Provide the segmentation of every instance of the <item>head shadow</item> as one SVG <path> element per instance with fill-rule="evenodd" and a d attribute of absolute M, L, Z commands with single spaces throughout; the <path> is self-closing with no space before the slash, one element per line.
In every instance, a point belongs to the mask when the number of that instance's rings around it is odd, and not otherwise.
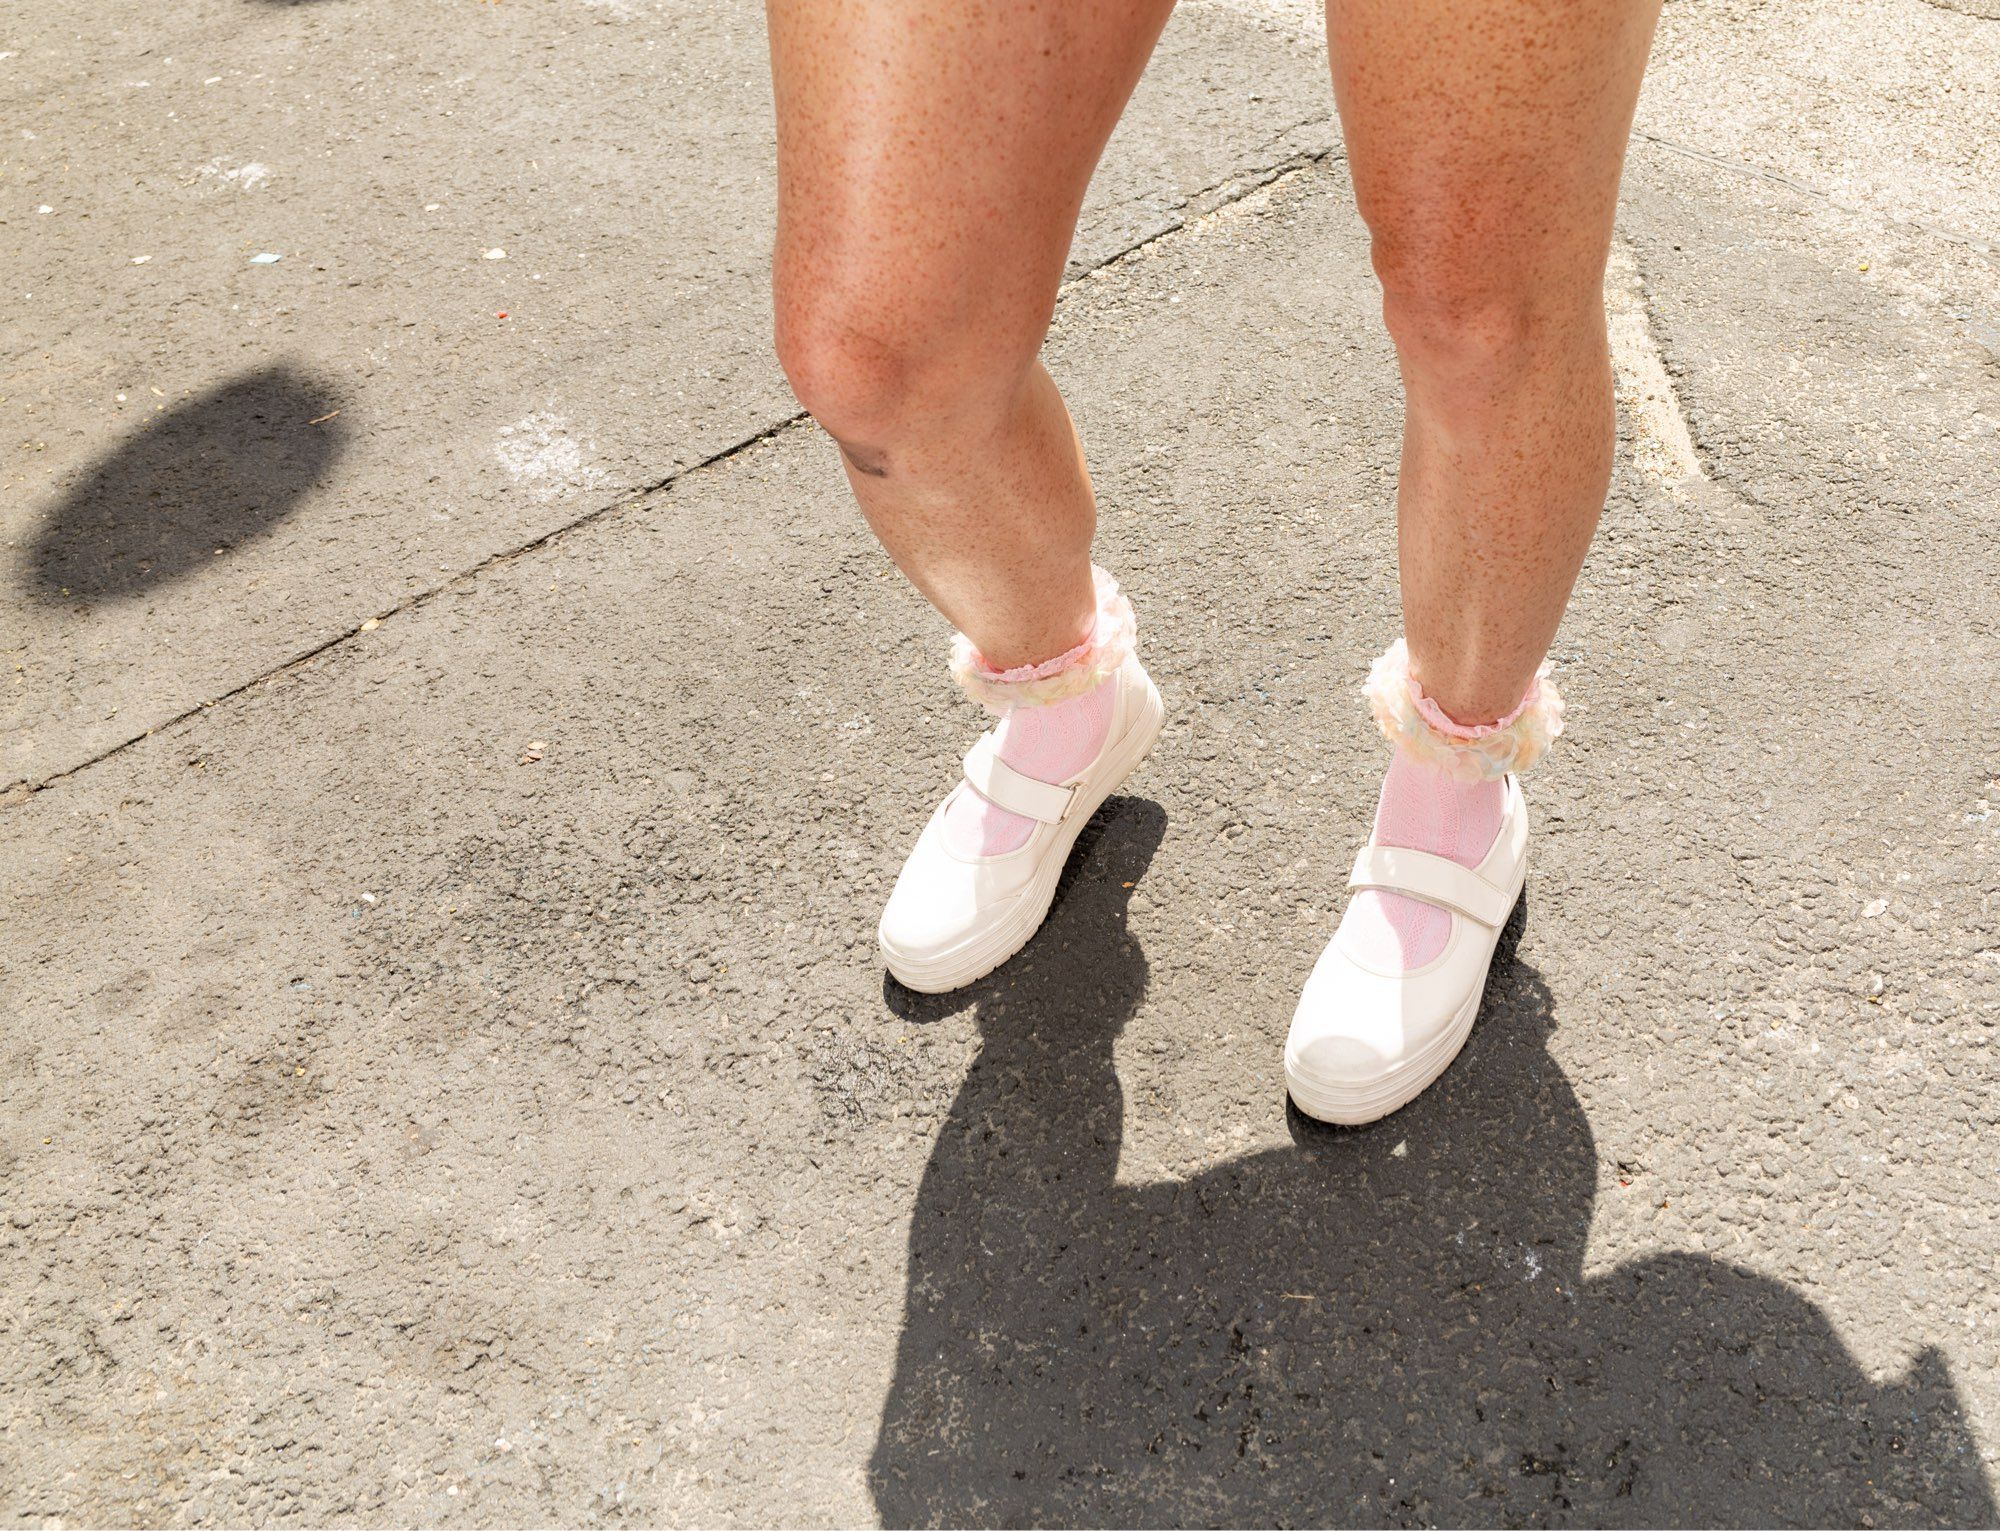
<path fill-rule="evenodd" d="M 1363 1130 L 1325 1128 L 1290 1111 L 1291 1145 L 1220 1162 L 1186 1179 L 1121 1184 L 1117 1172 L 1125 1107 L 1112 1044 L 1145 996 L 1146 960 L 1125 929 L 1124 902 L 1151 854 L 1145 804 L 1120 799 L 1035 943 L 972 991 L 982 1042 L 940 1133 L 912 1212 L 905 1325 L 868 1476 L 885 1524 L 1594 1523 L 1598 1524 L 1991 1523 L 1996 1506 L 1942 1357 L 1926 1351 L 1904 1377 L 1877 1384 L 1862 1371 L 1818 1309 L 1782 1284 L 1704 1255 L 1660 1254 L 1585 1277 L 1582 1266 L 1600 1178 L 1588 1120 L 1544 1044 L 1556 1025 L 1551 991 L 1516 951 L 1520 911 L 1495 963 L 1474 1037 L 1447 1076 L 1409 1108 Z M 910 998 L 910 1019 L 965 1004 Z"/>
<path fill-rule="evenodd" d="M 94 465 L 46 511 L 27 548 L 22 577 L 31 597 L 56 605 L 78 600 L 113 601 L 143 596 L 190 575 L 235 547 L 267 535 L 298 508 L 306 494 L 330 472 L 349 439 L 343 421 L 325 418 L 339 407 L 328 387 L 282 364 L 249 373 L 149 417 Z"/>

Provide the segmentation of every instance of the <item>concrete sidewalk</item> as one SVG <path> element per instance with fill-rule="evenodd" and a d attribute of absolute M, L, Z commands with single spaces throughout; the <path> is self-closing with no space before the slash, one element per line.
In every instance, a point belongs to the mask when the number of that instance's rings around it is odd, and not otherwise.
<path fill-rule="evenodd" d="M 1094 191 L 1049 352 L 1093 453 L 1105 561 L 1128 583 L 1172 718 L 1152 762 L 1088 833 L 1048 927 L 1016 962 L 965 994 L 921 1001 L 883 982 L 871 928 L 903 850 L 979 723 L 942 678 L 942 630 L 862 533 L 825 439 L 796 413 L 767 354 L 768 99 L 755 11 L 718 7 L 202 3 L 78 39 L 51 13 L 10 39 L 7 267 L 33 284 L 7 324 L 9 806 L 0 809 L 1 1508 L 11 1522 L 962 1522 L 1991 1523 L 2000 1432 L 1993 1035 L 2000 1012 L 2000 754 L 1995 754 L 2000 238 L 1978 110 L 2000 24 L 1910 1 L 1861 7 L 1845 112 L 1804 114 L 1794 70 L 1690 72 L 1834 35 L 1835 13 L 1672 5 L 1629 170 L 1610 287 L 1624 407 L 1618 482 L 1559 647 L 1574 723 L 1531 791 L 1540 833 L 1528 903 L 1462 1061 L 1413 1109 L 1360 1134 L 1287 1123 L 1277 1053 L 1296 989 L 1328 932 L 1381 762 L 1355 687 L 1394 626 L 1395 379 L 1312 38 L 1277 10 L 1195 5 L 1179 15 Z M 1960 90 L 1900 101 L 1894 72 L 1927 55 Z"/>

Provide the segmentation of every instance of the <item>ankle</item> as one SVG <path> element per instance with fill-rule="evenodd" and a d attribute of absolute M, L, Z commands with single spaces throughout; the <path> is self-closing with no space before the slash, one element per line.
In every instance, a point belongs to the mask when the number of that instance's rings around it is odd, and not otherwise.
<path fill-rule="evenodd" d="M 1083 773 L 1105 748 L 1117 703 L 1117 676 L 1135 646 L 1135 620 L 1129 603 L 1107 572 L 1093 566 L 1095 605 L 1090 630 L 1078 645 L 1045 661 L 1002 669 L 993 666 L 962 632 L 954 636 L 951 673 L 965 691 L 1000 719 L 992 731 L 999 760 L 1022 776 L 1055 785 Z M 987 800 L 965 783 L 948 803 L 943 828 L 947 845 L 960 856 L 987 857 L 1006 854 L 1028 843 L 1036 823 Z"/>
<path fill-rule="evenodd" d="M 1411 673 L 1406 641 L 1398 639 L 1371 667 L 1364 691 L 1380 731 L 1400 750 L 1458 780 L 1495 779 L 1525 770 L 1537 761 L 1563 729 L 1564 703 L 1543 662 L 1514 707 L 1489 724 L 1467 725 L 1447 715 Z"/>
<path fill-rule="evenodd" d="M 1499 831 L 1504 801 L 1504 780 L 1495 777 L 1465 781 L 1400 748 L 1393 756 L 1379 795 L 1373 837 L 1378 844 L 1423 851 L 1451 859 L 1467 867 L 1476 867 L 1490 849 Z"/>
<path fill-rule="evenodd" d="M 1136 625 L 1132 609 L 1116 580 L 1100 567 L 1091 566 L 1095 606 L 1089 632 L 1071 648 L 1039 662 L 1003 668 L 993 666 L 963 632 L 954 634 L 951 659 L 952 678 L 975 700 L 990 711 L 1003 716 L 1016 709 L 1042 706 L 1074 698 L 1096 689 L 1117 671 L 1134 649 Z"/>

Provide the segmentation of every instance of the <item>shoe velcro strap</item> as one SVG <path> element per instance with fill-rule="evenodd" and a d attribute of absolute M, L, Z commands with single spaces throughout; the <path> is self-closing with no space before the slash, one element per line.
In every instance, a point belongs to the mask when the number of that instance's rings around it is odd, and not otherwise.
<path fill-rule="evenodd" d="M 1054 785 L 1020 774 L 1000 759 L 990 731 L 982 735 L 965 757 L 963 769 L 965 778 L 982 796 L 1008 812 L 1049 824 L 1059 823 L 1067 816 L 1075 796 L 1075 788 Z"/>
<path fill-rule="evenodd" d="M 1370 888 L 1403 894 L 1457 912 L 1491 928 L 1503 927 L 1513 906 L 1507 893 L 1454 861 L 1422 851 L 1369 844 L 1361 849 L 1347 883 L 1350 889 Z"/>

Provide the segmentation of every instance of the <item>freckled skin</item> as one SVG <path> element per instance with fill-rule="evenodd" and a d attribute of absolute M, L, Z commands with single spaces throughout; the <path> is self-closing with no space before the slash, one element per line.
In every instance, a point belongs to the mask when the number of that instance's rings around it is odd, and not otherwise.
<path fill-rule="evenodd" d="M 1447 713 L 1468 724 L 1493 720 L 1515 705 L 1552 640 L 1608 489 L 1615 438 L 1613 391 L 1601 287 L 1626 141 L 1658 12 L 1655 0 L 1334 0 L 1327 11 L 1335 90 L 1360 209 L 1371 230 L 1389 330 L 1397 345 L 1407 402 L 1398 502 L 1401 582 L 1413 670 Z"/>
<path fill-rule="evenodd" d="M 1042 660 L 1073 646 L 1088 628 L 1093 599 L 1088 563 L 1096 511 L 1079 444 L 1057 389 L 1038 359 L 1088 178 L 1172 7 L 1162 0 L 769 0 L 780 168 L 776 279 L 778 350 L 800 399 L 837 441 L 863 513 L 894 559 L 925 595 L 1000 668 Z"/>
<path fill-rule="evenodd" d="M 1040 661 L 1073 645 L 1088 625 L 1094 503 L 1080 445 L 1055 385 L 1038 360 L 1087 180 L 1172 7 L 1160 0 L 768 0 L 778 119 L 780 187 L 775 276 L 779 352 L 800 399 L 835 439 L 866 520 L 916 586 L 999 667 Z M 1659 0 L 1332 0 L 1328 16 L 1335 94 L 1408 400 L 1398 508 L 1400 564 L 1413 669 L 1449 714 L 1471 724 L 1512 708 L 1553 638 L 1607 489 L 1615 427 L 1601 287 L 1623 154 Z"/>

